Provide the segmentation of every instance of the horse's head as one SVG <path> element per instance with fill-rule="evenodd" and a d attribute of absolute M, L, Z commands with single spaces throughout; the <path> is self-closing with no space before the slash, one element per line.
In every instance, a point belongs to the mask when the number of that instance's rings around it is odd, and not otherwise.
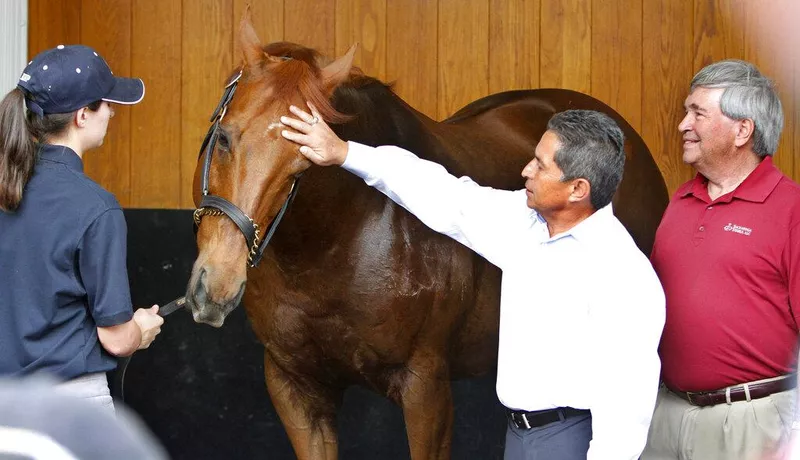
<path fill-rule="evenodd" d="M 198 254 L 187 289 L 186 299 L 196 321 L 218 327 L 222 325 L 226 316 L 239 304 L 244 292 L 248 267 L 257 262 L 259 250 L 271 224 L 286 203 L 297 178 L 311 165 L 298 151 L 297 145 L 286 140 L 279 134 L 284 127 L 278 119 L 288 113 L 289 104 L 304 108 L 306 101 L 313 103 L 325 119 L 332 122 L 344 122 L 345 116 L 334 110 L 329 101 L 334 89 L 347 78 L 352 66 L 354 47 L 344 56 L 323 67 L 319 55 L 313 50 L 290 43 L 276 43 L 263 47 L 246 16 L 241 25 L 239 40 L 244 60 L 241 67 L 235 71 L 227 89 L 233 88 L 233 95 L 228 104 L 220 108 L 216 128 L 212 127 L 207 148 L 200 155 L 194 178 L 194 199 L 198 209 L 196 213 Z"/>

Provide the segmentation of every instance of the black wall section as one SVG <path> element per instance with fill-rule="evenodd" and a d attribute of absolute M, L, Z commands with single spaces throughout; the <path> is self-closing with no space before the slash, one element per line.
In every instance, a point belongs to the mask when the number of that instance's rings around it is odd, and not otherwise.
<path fill-rule="evenodd" d="M 195 324 L 188 313 L 179 311 L 168 317 L 161 333 L 150 349 L 136 353 L 131 360 L 125 379 L 125 402 L 138 412 L 175 459 L 295 459 L 283 428 L 269 400 L 264 382 L 262 349 L 251 330 L 243 309 L 237 309 L 220 329 Z M 165 304 L 184 293 L 196 251 L 190 210 L 125 210 L 129 232 L 128 266 L 134 305 Z M 339 417 L 340 455 L 341 459 L 409 459 L 402 411 L 387 400 L 365 389 L 354 387 L 347 391 Z M 455 420 L 452 455 L 454 459 L 501 459 L 505 430 L 505 418 L 494 392 L 494 374 L 480 378 L 454 382 Z"/>

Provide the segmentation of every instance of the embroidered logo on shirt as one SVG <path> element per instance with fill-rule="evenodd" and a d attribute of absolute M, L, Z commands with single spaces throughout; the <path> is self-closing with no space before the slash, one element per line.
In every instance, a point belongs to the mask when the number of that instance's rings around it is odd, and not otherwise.
<path fill-rule="evenodd" d="M 747 227 L 737 225 L 729 223 L 723 228 L 727 232 L 732 232 L 740 234 L 747 236 L 751 236 L 752 229 Z"/>

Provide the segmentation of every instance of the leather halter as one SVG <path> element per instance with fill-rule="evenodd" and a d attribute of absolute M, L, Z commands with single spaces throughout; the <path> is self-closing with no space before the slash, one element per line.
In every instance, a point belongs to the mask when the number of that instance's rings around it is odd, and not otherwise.
<path fill-rule="evenodd" d="M 220 196 L 209 193 L 209 179 L 211 162 L 214 149 L 219 136 L 219 126 L 227 111 L 228 106 L 234 95 L 242 72 L 241 70 L 226 84 L 224 93 L 210 120 L 213 123 L 208 132 L 200 149 L 199 156 L 205 155 L 202 174 L 202 200 L 199 207 L 194 211 L 193 217 L 195 225 L 199 227 L 202 217 L 207 215 L 216 216 L 226 216 L 235 223 L 245 238 L 248 250 L 248 267 L 256 267 L 261 259 L 267 246 L 284 215 L 297 193 L 298 189 L 299 177 L 293 182 L 289 195 L 280 210 L 267 229 L 266 235 L 262 235 L 262 228 L 249 216 L 233 203 Z"/>

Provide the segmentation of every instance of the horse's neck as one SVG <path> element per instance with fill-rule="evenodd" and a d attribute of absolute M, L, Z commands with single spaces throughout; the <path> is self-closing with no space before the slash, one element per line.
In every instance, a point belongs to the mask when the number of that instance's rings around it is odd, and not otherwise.
<path fill-rule="evenodd" d="M 399 98 L 388 87 L 377 81 L 358 87 L 344 87 L 337 90 L 334 100 L 334 106 L 342 112 L 354 115 L 354 119 L 346 124 L 336 127 L 337 134 L 345 140 L 349 140 L 372 146 L 387 145 L 396 145 L 427 159 L 441 162 L 451 154 L 442 144 L 437 134 L 441 127 L 438 123 L 414 109 Z"/>
<path fill-rule="evenodd" d="M 305 273 L 312 266 L 314 271 L 319 269 L 319 255 L 329 253 L 334 246 L 340 252 L 357 254 L 363 252 L 357 246 L 370 239 L 363 234 L 382 234 L 381 241 L 394 237 L 399 217 L 401 226 L 408 222 L 408 215 L 404 212 L 397 213 L 402 208 L 390 205 L 389 199 L 364 185 L 363 181 L 339 168 L 310 168 L 292 207 L 293 211 L 281 226 L 273 249 L 275 261 L 280 265 L 282 273 Z M 437 124 L 405 104 L 379 81 L 358 87 L 346 86 L 337 89 L 332 102 L 337 111 L 354 116 L 348 123 L 331 126 L 340 138 L 373 146 L 396 145 L 425 157 L 438 154 L 442 147 L 426 126 Z"/>
<path fill-rule="evenodd" d="M 474 113 L 463 115 L 460 121 L 436 122 L 408 105 L 381 82 L 370 79 L 369 83 L 358 85 L 345 85 L 337 90 L 333 102 L 336 109 L 355 116 L 353 120 L 334 129 L 341 138 L 373 146 L 384 145 L 397 145 L 423 158 L 443 165 L 450 173 L 458 176 L 467 175 L 486 185 L 501 188 L 517 188 L 521 186 L 518 172 L 529 159 L 528 151 L 532 152 L 535 142 L 525 148 L 525 153 L 510 151 L 507 145 L 503 145 L 502 157 L 496 151 L 498 147 L 497 133 L 485 132 L 477 126 L 463 124 L 474 118 Z"/>

